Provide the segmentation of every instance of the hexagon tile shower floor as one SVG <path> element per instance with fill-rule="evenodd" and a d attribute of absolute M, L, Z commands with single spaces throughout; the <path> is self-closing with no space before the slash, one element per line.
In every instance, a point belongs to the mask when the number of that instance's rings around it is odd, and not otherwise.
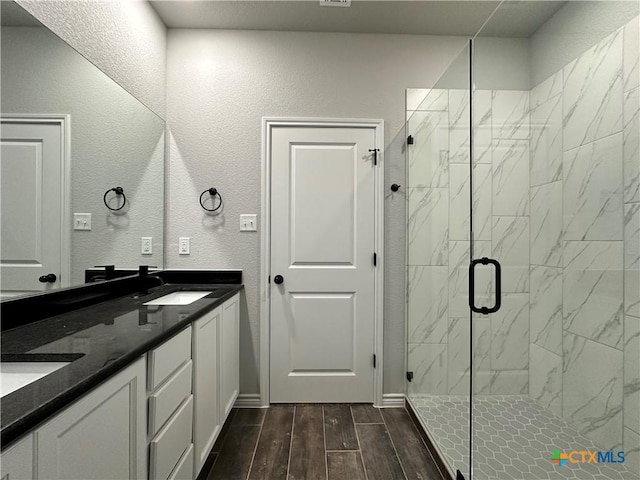
<path fill-rule="evenodd" d="M 474 431 L 473 436 L 473 448 L 474 480 L 508 479 L 512 480 L 603 479 L 634 480 L 639 478 L 638 473 L 630 471 L 624 464 L 584 463 L 560 467 L 551 460 L 556 449 L 564 452 L 577 451 L 601 451 L 599 447 L 564 420 L 526 396 L 513 395 L 509 396 L 475 396 L 473 406 Z M 432 439 L 449 465 L 458 468 L 462 465 L 468 465 L 468 440 L 469 397 L 457 396 L 416 395 L 411 397 L 411 402 L 424 423 Z"/>

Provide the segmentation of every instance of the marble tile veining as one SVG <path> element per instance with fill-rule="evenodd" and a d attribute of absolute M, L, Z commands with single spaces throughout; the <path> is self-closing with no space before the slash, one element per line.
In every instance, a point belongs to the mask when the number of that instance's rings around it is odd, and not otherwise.
<path fill-rule="evenodd" d="M 640 318 L 625 315 L 625 322 L 624 366 L 624 426 L 640 434 Z"/>
<path fill-rule="evenodd" d="M 407 145 L 409 160 L 409 187 L 448 187 L 449 164 L 448 155 L 449 133 L 447 112 L 416 111 L 408 121 L 408 131 L 414 138 L 414 145 Z"/>
<path fill-rule="evenodd" d="M 619 350 L 570 333 L 565 333 L 564 345 L 563 381 L 564 385 L 562 404 L 563 415 L 583 433 L 597 444 L 608 450 L 621 450 L 623 441 L 623 417 L 622 413 L 623 401 L 622 395 L 623 353 Z"/>
<path fill-rule="evenodd" d="M 564 254 L 563 303 L 564 329 L 574 333 L 612 347 L 622 348 L 623 334 L 623 295 L 622 274 L 623 246 L 622 242 L 565 242 Z"/>
<path fill-rule="evenodd" d="M 529 389 L 529 370 L 500 370 L 500 371 L 491 371 L 491 385 L 490 390 L 492 395 L 524 395 L 528 393 Z"/>
<path fill-rule="evenodd" d="M 473 99 L 474 101 L 474 133 L 473 160 L 474 164 L 481 163 L 492 163 L 492 145 L 493 141 L 492 136 L 492 92 L 489 90 L 475 90 Z"/>
<path fill-rule="evenodd" d="M 564 240 L 622 240 L 622 133 L 618 133 L 565 153 L 563 165 L 564 183 L 563 194 Z"/>
<path fill-rule="evenodd" d="M 639 53 L 640 37 L 639 33 L 640 27 L 640 17 L 636 17 L 625 25 L 624 30 L 624 92 L 640 86 Z"/>
<path fill-rule="evenodd" d="M 529 372 L 530 376 L 529 391 L 530 396 L 538 402 L 542 406 L 549 409 L 559 416 L 562 414 L 562 371 L 563 365 L 562 356 L 551 352 L 533 343 L 530 347 L 530 367 Z"/>
<path fill-rule="evenodd" d="M 554 97 L 561 94 L 563 86 L 562 84 L 563 76 L 561 70 L 553 74 L 533 88 L 530 93 L 530 107 L 532 111 Z"/>
<path fill-rule="evenodd" d="M 499 217 L 493 216 L 492 251 L 493 258 L 499 259 L 502 267 L 502 292 L 507 293 L 520 293 L 529 291 L 529 217 Z"/>
<path fill-rule="evenodd" d="M 409 188 L 408 235 L 409 248 L 408 259 L 410 265 L 447 265 L 449 231 L 448 220 L 449 208 L 448 189 L 442 188 Z"/>
<path fill-rule="evenodd" d="M 448 345 L 448 390 L 451 395 L 468 394 L 470 389 L 470 373 L 471 369 L 470 354 L 470 320 L 468 316 L 461 318 L 451 318 L 449 322 Z M 473 363 L 474 379 L 474 390 L 476 394 L 489 393 L 490 383 L 490 349 L 491 335 L 490 320 L 486 318 L 473 318 L 474 341 L 473 345 L 474 357 Z"/>
<path fill-rule="evenodd" d="M 563 231 L 562 200 L 563 186 L 561 180 L 536 187 L 530 189 L 531 200 L 530 228 L 531 232 L 531 265 L 562 266 L 562 247 Z"/>
<path fill-rule="evenodd" d="M 551 182 L 562 179 L 562 160 L 563 156 L 562 133 L 562 97 L 558 95 L 531 110 L 531 131 L 530 146 L 531 154 L 530 177 L 532 186 Z"/>
<path fill-rule="evenodd" d="M 444 89 L 424 89 L 408 88 L 406 94 L 407 110 L 412 111 L 422 111 L 426 110 L 437 111 L 446 111 L 448 108 L 448 90 Z"/>
<path fill-rule="evenodd" d="M 624 251 L 624 294 L 625 312 L 629 315 L 640 317 L 640 203 L 635 203 L 631 204 L 625 204 Z"/>
<path fill-rule="evenodd" d="M 409 266 L 408 271 L 408 334 L 412 343 L 446 343 L 448 324 L 448 266 Z"/>
<path fill-rule="evenodd" d="M 624 104 L 624 119 L 623 146 L 624 168 L 624 202 L 640 202 L 640 87 L 625 93 Z"/>
<path fill-rule="evenodd" d="M 564 67 L 563 111 L 564 119 L 564 150 L 567 151 L 622 130 L 622 102 L 623 76 L 622 72 L 623 42 L 622 29 L 600 42 L 576 59 Z"/>
<path fill-rule="evenodd" d="M 492 113 L 493 139 L 529 139 L 529 91 L 494 90 L 492 101 Z"/>
<path fill-rule="evenodd" d="M 448 237 L 452 240 L 470 240 L 470 223 L 469 198 L 470 184 L 469 165 L 459 164 L 450 164 L 450 181 L 449 194 L 450 198 L 449 223 L 450 233 Z M 491 164 L 476 164 L 473 169 L 474 194 L 473 199 L 474 236 L 475 240 L 491 240 Z"/>
<path fill-rule="evenodd" d="M 529 363 L 529 294 L 503 294 L 502 299 L 502 305 L 499 311 L 491 315 L 491 331 L 492 335 L 491 354 L 491 371 L 502 370 L 527 370 Z"/>
<path fill-rule="evenodd" d="M 447 394 L 447 344 L 408 344 L 408 370 L 413 371 L 414 375 L 412 382 L 408 384 L 409 393 L 431 392 L 434 394 Z"/>
<path fill-rule="evenodd" d="M 494 142 L 493 149 L 493 194 L 492 209 L 493 215 L 504 216 L 524 216 L 529 214 L 529 140 L 499 140 Z"/>
<path fill-rule="evenodd" d="M 530 342 L 558 355 L 562 354 L 563 308 L 562 286 L 563 282 L 563 275 L 562 268 L 532 265 L 530 271 Z"/>

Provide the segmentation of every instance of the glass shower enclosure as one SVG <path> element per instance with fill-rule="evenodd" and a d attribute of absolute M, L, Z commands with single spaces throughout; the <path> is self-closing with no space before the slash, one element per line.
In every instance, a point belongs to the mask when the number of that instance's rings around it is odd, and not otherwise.
<path fill-rule="evenodd" d="M 640 479 L 640 284 L 639 21 L 638 1 L 604 2 L 595 1 L 539 2 L 503 2 L 432 88 L 407 90 L 407 399 L 450 478 L 533 480 L 563 478 Z"/>

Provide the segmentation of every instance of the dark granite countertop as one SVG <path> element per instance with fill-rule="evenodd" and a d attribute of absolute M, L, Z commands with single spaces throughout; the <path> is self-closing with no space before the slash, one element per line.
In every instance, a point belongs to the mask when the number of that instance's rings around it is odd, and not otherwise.
<path fill-rule="evenodd" d="M 188 326 L 193 321 L 231 297 L 244 287 L 240 284 L 169 283 L 148 290 L 145 294 L 134 292 L 106 301 L 3 331 L 1 339 L 1 352 L 5 359 L 35 354 L 42 355 L 41 359 L 56 361 L 74 360 L 66 366 L 30 384 L 3 397 L 0 401 L 1 444 L 3 450 L 14 441 L 147 352 Z M 145 302 L 179 290 L 191 290 L 212 291 L 212 293 L 188 305 L 144 306 Z"/>

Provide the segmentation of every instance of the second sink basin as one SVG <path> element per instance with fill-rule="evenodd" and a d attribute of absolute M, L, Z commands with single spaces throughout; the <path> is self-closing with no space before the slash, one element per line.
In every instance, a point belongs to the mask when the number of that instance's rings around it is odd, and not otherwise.
<path fill-rule="evenodd" d="M 212 291 L 178 291 L 163 296 L 145 303 L 142 305 L 188 305 L 212 293 Z"/>
<path fill-rule="evenodd" d="M 0 362 L 0 389 L 2 397 L 31 383 L 69 364 L 71 362 Z"/>

